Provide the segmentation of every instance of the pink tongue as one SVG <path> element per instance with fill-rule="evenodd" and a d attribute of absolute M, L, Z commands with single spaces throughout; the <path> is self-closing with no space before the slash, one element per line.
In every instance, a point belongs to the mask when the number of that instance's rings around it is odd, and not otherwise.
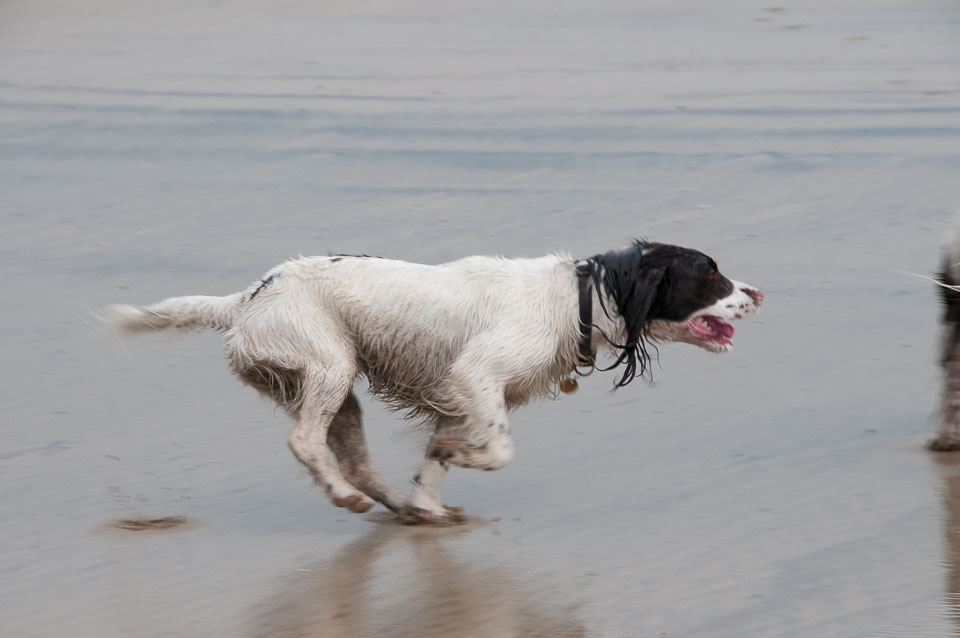
<path fill-rule="evenodd" d="M 703 318 L 714 332 L 729 338 L 733 337 L 735 330 L 733 326 L 718 317 L 708 315 L 703 317 Z"/>

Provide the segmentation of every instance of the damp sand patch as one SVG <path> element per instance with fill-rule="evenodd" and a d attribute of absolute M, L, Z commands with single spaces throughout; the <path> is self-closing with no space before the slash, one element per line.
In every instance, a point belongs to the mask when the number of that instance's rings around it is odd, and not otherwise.
<path fill-rule="evenodd" d="M 101 526 L 101 531 L 108 532 L 143 533 L 171 532 L 191 529 L 195 529 L 201 525 L 200 520 L 177 515 L 179 516 L 145 517 L 127 517 L 108 521 Z"/>

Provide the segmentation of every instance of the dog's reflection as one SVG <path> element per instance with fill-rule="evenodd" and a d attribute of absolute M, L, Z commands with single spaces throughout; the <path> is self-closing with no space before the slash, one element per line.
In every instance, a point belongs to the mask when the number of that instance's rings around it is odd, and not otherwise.
<path fill-rule="evenodd" d="M 934 454 L 933 458 L 943 483 L 943 499 L 945 511 L 945 561 L 948 571 L 947 593 L 946 600 L 955 621 L 960 631 L 960 455 L 954 454 Z"/>
<path fill-rule="evenodd" d="M 377 522 L 370 533 L 347 546 L 332 562 L 312 568 L 270 601 L 256 624 L 254 635 L 263 637 L 398 638 L 464 637 L 469 638 L 571 638 L 587 636 L 583 625 L 570 617 L 570 612 L 538 598 L 543 594 L 521 588 L 503 568 L 479 566 L 476 561 L 453 557 L 444 544 L 470 529 L 406 527 L 386 520 Z"/>

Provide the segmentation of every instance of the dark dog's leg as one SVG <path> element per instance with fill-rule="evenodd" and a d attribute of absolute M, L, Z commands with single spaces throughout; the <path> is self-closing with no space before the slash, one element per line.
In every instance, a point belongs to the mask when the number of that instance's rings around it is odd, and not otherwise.
<path fill-rule="evenodd" d="M 947 362 L 944 367 L 944 379 L 943 394 L 941 400 L 941 424 L 937 436 L 929 445 L 931 450 L 938 451 L 955 451 L 960 450 L 960 362 Z"/>
<path fill-rule="evenodd" d="M 337 458 L 341 471 L 350 483 L 371 498 L 381 503 L 394 512 L 402 512 L 409 504 L 409 497 L 393 487 L 383 478 L 370 459 L 363 430 L 361 408 L 355 395 L 352 391 L 343 403 L 332 422 L 327 435 L 327 442 Z"/>
<path fill-rule="evenodd" d="M 309 471 L 319 485 L 323 487 L 334 505 L 347 508 L 356 513 L 367 511 L 373 505 L 373 501 L 346 481 L 328 455 L 327 442 L 328 429 L 350 392 L 353 378 L 315 369 L 307 372 L 303 381 L 302 400 L 297 416 L 297 423 L 288 440 L 289 447 L 294 455 Z"/>

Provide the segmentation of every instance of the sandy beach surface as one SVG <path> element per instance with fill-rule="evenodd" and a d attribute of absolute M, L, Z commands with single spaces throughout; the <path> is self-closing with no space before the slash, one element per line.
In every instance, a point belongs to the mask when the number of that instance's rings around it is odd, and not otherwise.
<path fill-rule="evenodd" d="M 791 3 L 711 2 L 390 2 L 7 0 L 0 7 L 0 263 L 3 285 L 0 411 L 0 635 L 12 637 L 546 637 L 673 638 L 953 636 L 960 616 L 960 459 L 922 449 L 935 427 L 937 303 L 932 284 L 903 272 L 932 273 L 960 200 L 960 5 L 922 0 Z M 597 373 L 561 401 L 534 404 L 512 415 L 518 458 L 501 472 L 452 471 L 444 499 L 480 519 L 460 528 L 425 529 L 397 526 L 382 511 L 360 516 L 331 507 L 286 449 L 289 420 L 228 375 L 216 334 L 143 338 L 120 347 L 101 333 L 91 314 L 111 302 L 147 303 L 178 294 L 231 294 L 291 255 L 345 252 L 437 263 L 476 253 L 533 256 L 555 251 L 588 257 L 637 236 L 695 247 L 715 256 L 726 275 L 760 286 L 767 298 L 759 316 L 738 324 L 735 351 L 719 357 L 684 345 L 664 345 L 653 382 L 611 392 L 614 375 Z M 366 398 L 364 407 L 374 459 L 391 481 L 405 486 L 422 453 L 424 436 Z"/>

